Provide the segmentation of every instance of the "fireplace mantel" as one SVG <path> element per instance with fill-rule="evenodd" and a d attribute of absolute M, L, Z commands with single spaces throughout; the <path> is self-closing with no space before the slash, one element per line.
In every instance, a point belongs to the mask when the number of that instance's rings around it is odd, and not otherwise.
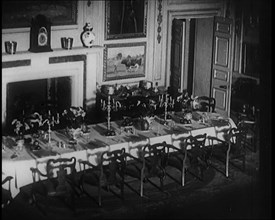
<path fill-rule="evenodd" d="M 28 51 L 24 52 L 18 52 L 12 55 L 2 53 L 2 126 L 5 124 L 7 96 L 7 87 L 8 83 L 47 78 L 61 77 L 67 74 L 75 79 L 72 90 L 76 92 L 72 98 L 73 104 L 78 105 L 85 106 L 87 110 L 91 109 L 95 104 L 96 97 L 96 84 L 98 76 L 103 74 L 103 46 L 95 46 L 91 48 L 76 47 L 70 50 L 56 49 L 50 52 L 34 53 Z"/>
<path fill-rule="evenodd" d="M 100 52 L 102 51 L 104 47 L 100 46 L 94 46 L 91 48 L 75 47 L 70 50 L 60 49 L 61 48 L 52 50 L 54 51 L 48 52 L 35 53 L 27 51 L 22 51 L 15 53 L 17 54 L 12 54 L 2 53 L 2 64 L 6 62 L 21 60 L 30 60 L 34 59 L 38 57 L 42 57 L 47 59 L 47 58 L 59 56 L 79 55 L 82 54 L 88 54 Z"/>

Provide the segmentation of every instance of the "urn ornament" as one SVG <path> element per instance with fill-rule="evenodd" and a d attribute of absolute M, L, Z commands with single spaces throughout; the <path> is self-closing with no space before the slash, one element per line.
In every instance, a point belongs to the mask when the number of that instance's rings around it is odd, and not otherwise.
<path fill-rule="evenodd" d="M 84 47 L 88 47 L 88 48 L 92 47 L 93 44 L 95 39 L 95 35 L 92 30 L 93 30 L 93 28 L 90 23 L 86 23 L 86 24 L 83 29 L 84 29 L 82 33 L 81 34 L 81 40 Z"/>

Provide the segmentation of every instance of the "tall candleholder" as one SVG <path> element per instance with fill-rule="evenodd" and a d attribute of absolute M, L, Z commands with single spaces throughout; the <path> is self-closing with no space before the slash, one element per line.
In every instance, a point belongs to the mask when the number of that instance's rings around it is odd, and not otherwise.
<path fill-rule="evenodd" d="M 167 114 L 168 100 L 168 94 L 165 94 L 165 98 L 164 107 L 164 120 L 167 121 Z"/>
<path fill-rule="evenodd" d="M 107 130 L 105 134 L 105 136 L 115 136 L 115 131 L 111 129 L 111 108 L 112 110 L 111 101 L 111 97 L 114 93 L 114 87 L 110 85 L 108 86 L 106 86 L 107 98 L 108 96 L 107 101 Z"/>
<path fill-rule="evenodd" d="M 163 121 L 164 119 L 164 123 L 165 123 L 170 120 L 171 120 L 171 116 L 168 113 L 168 106 L 171 105 L 172 105 L 173 101 L 174 100 L 169 99 L 169 95 L 166 93 L 164 94 L 163 94 L 160 100 L 160 107 L 164 106 L 164 114 L 162 116 Z"/>

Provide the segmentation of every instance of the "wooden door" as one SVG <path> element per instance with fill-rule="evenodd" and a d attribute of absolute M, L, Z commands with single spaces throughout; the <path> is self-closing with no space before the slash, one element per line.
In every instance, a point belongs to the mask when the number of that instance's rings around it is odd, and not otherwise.
<path fill-rule="evenodd" d="M 212 72 L 211 89 L 211 96 L 216 99 L 216 111 L 223 115 L 229 116 L 230 112 L 231 88 L 231 84 L 233 65 L 232 47 L 233 43 L 233 30 L 232 19 L 225 18 L 221 17 L 215 17 L 214 22 L 214 31 L 213 38 L 214 36 L 213 47 Z"/>
<path fill-rule="evenodd" d="M 171 91 L 176 92 L 182 89 L 182 66 L 183 38 L 183 31 L 184 23 L 186 23 L 182 20 L 174 19 L 172 23 L 172 32 L 171 53 L 171 67 L 170 83 Z"/>

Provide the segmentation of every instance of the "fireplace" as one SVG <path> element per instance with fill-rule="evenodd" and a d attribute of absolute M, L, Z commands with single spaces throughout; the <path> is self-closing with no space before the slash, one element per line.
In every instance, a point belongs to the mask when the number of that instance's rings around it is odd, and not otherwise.
<path fill-rule="evenodd" d="M 23 115 L 29 115 L 35 112 L 48 112 L 48 110 L 55 111 L 60 113 L 65 109 L 69 108 L 72 104 L 72 95 L 71 93 L 72 77 L 63 77 L 43 79 L 14 82 L 12 82 L 7 84 L 7 88 L 6 119 L 7 124 L 11 124 L 12 120 L 19 117 Z"/>
<path fill-rule="evenodd" d="M 58 49 L 52 52 L 42 53 L 37 53 L 23 52 L 12 55 L 2 55 L 2 129 L 10 125 L 12 119 L 28 112 L 38 111 L 44 108 L 55 108 L 59 113 L 70 106 L 82 106 L 87 111 L 95 105 L 95 101 L 96 81 L 97 75 L 101 75 L 103 70 L 98 67 L 102 65 L 103 55 L 102 47 L 97 47 L 88 49 L 84 48 L 75 48 L 69 51 Z"/>

